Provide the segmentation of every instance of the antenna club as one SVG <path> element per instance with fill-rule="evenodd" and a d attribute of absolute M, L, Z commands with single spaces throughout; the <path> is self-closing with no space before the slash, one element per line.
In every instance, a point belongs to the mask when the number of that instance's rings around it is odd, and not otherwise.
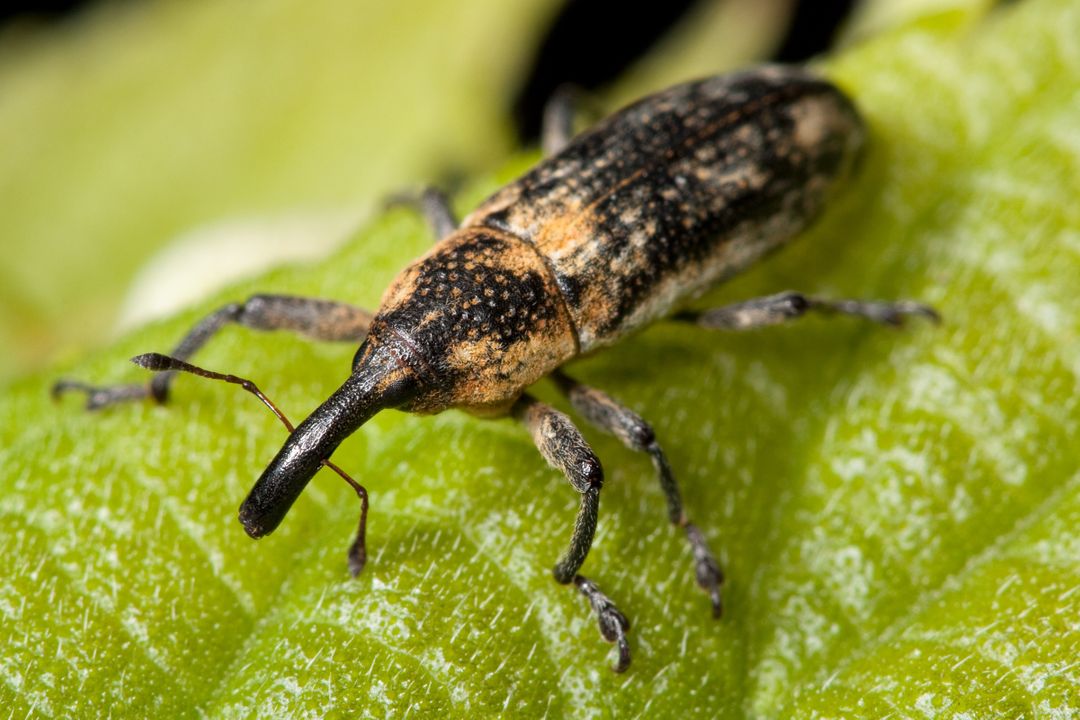
<path fill-rule="evenodd" d="M 131 358 L 131 362 L 145 369 L 153 371 L 162 371 L 174 369 L 175 364 L 172 358 L 156 352 L 151 352 L 138 355 Z"/>

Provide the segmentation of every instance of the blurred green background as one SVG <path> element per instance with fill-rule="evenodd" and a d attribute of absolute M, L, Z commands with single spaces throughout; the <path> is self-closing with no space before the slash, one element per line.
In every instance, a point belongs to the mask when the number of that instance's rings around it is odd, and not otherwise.
<path fill-rule="evenodd" d="M 511 121 L 514 99 L 535 67 L 543 41 L 565 8 L 563 0 L 403 0 L 394 3 L 276 0 L 159 1 L 98 3 L 56 21 L 9 20 L 0 33 L 0 215 L 3 258 L 0 275 L 0 379 L 107 341 L 117 330 L 190 303 L 231 274 L 249 274 L 265 264 L 325 255 L 333 239 L 347 237 L 388 192 L 422 183 L 445 180 L 497 166 L 518 144 Z M 787 0 L 695 3 L 641 58 L 628 58 L 618 80 L 601 87 L 601 97 L 622 101 L 678 77 L 709 72 L 768 56 L 787 32 L 794 6 Z M 596 44 L 565 47 L 566 56 L 584 66 L 617 42 L 610 33 Z"/>

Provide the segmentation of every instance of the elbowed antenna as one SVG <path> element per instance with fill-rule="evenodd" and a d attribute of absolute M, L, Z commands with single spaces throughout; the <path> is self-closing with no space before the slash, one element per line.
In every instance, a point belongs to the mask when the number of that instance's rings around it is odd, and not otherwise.
<path fill-rule="evenodd" d="M 308 430 L 303 437 L 316 439 L 315 450 L 330 443 L 325 455 L 303 453 L 304 462 L 318 456 L 316 467 L 305 475 L 300 466 L 281 462 L 282 456 L 296 437 L 297 430 L 276 405 L 251 381 L 234 375 L 211 371 L 170 356 L 157 353 L 147 353 L 131 358 L 135 364 L 156 372 L 184 372 L 239 385 L 259 398 L 281 421 L 290 433 L 290 439 L 256 484 L 240 511 L 240 519 L 249 535 L 257 538 L 274 530 L 321 464 L 333 470 L 353 488 L 361 502 L 361 512 L 357 534 L 348 552 L 349 570 L 354 577 L 359 575 L 366 561 L 366 521 L 369 503 L 366 489 L 330 460 L 329 455 L 341 441 L 378 411 L 405 402 L 416 388 L 411 373 L 389 348 L 378 349 L 375 343 L 366 343 L 357 351 L 353 374 L 339 390 L 300 426 L 301 432 L 315 416 L 321 417 L 321 431 Z M 253 498 L 271 511 L 260 516 L 258 507 L 250 508 Z M 336 440 L 325 440 L 332 434 L 340 434 Z M 267 516 L 272 517 L 272 525 L 264 522 Z M 326 409 L 336 399 L 334 407 Z M 278 471 L 271 473 L 276 464 Z"/>
<path fill-rule="evenodd" d="M 350 377 L 333 394 L 296 428 L 257 481 L 239 509 L 239 520 L 250 537 L 259 538 L 272 532 L 280 523 L 313 476 L 343 440 L 353 433 L 380 410 L 399 406 L 411 398 L 416 389 L 415 375 L 393 349 L 369 338 L 358 354 L 358 361 Z"/>

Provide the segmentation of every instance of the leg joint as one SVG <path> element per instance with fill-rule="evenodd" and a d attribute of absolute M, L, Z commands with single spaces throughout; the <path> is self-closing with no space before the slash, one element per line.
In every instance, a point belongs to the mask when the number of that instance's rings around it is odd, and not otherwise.
<path fill-rule="evenodd" d="M 243 326 L 258 330 L 275 330 L 281 324 L 280 319 L 275 324 L 274 317 L 280 314 L 281 297 L 265 294 L 257 294 L 249 297 L 242 303 L 233 303 L 224 307 L 221 312 L 231 321 Z"/>
<path fill-rule="evenodd" d="M 578 472 L 571 482 L 578 491 L 583 493 L 593 489 L 599 490 L 603 486 L 604 476 L 602 466 L 598 458 L 590 451 L 589 455 L 581 458 L 577 464 Z"/>
<path fill-rule="evenodd" d="M 274 296 L 266 294 L 256 294 L 249 297 L 242 303 L 234 303 L 228 307 L 235 308 L 238 315 L 240 314 L 257 313 L 265 311 L 266 307 L 274 302 Z"/>
<path fill-rule="evenodd" d="M 575 580 L 577 569 L 569 568 L 560 563 L 553 568 L 553 577 L 559 584 L 567 585 Z"/>
<path fill-rule="evenodd" d="M 797 291 L 785 291 L 777 296 L 778 304 L 782 309 L 781 311 L 785 317 L 797 317 L 804 314 L 811 308 L 812 304 L 809 298 L 805 295 Z"/>
<path fill-rule="evenodd" d="M 634 450 L 652 452 L 658 448 L 653 428 L 641 418 L 631 413 L 623 429 L 624 442 Z"/>

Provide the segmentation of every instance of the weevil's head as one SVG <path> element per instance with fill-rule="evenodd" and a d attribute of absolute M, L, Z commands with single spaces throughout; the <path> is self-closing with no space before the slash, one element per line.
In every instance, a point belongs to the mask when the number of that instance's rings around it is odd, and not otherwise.
<path fill-rule="evenodd" d="M 522 242 L 493 232 L 470 230 L 441 243 L 402 272 L 387 291 L 367 337 L 355 356 L 352 373 L 342 386 L 298 426 L 260 477 L 240 508 L 239 518 L 249 536 L 260 537 L 274 531 L 309 481 L 339 444 L 380 410 L 391 408 L 431 414 L 454 406 L 489 415 L 505 412 L 528 386 L 572 356 L 576 350 L 573 328 L 558 290 L 536 251 Z"/>

